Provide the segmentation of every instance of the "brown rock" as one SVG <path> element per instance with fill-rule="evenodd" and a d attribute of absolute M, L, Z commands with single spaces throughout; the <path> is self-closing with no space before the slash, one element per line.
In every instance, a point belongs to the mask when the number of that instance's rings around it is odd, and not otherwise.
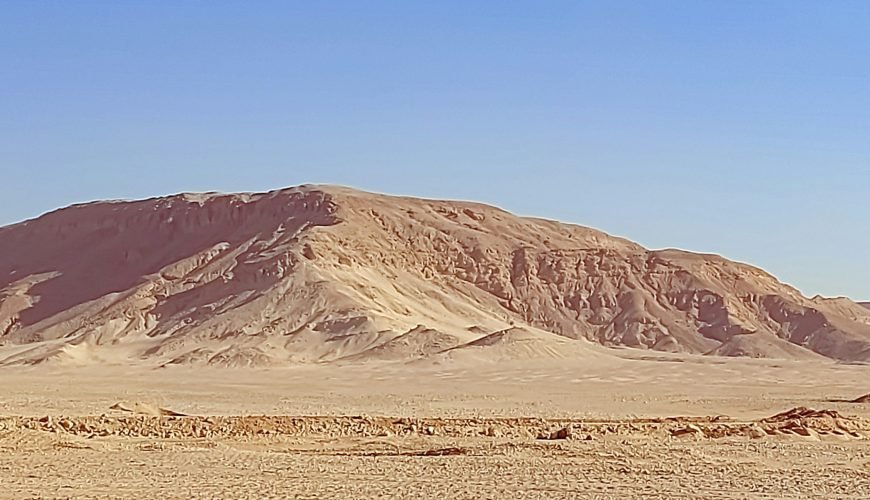
<path fill-rule="evenodd" d="M 688 424 L 687 426 L 675 429 L 671 431 L 671 435 L 676 437 L 689 436 L 702 436 L 703 432 L 697 425 L 693 424 Z"/>

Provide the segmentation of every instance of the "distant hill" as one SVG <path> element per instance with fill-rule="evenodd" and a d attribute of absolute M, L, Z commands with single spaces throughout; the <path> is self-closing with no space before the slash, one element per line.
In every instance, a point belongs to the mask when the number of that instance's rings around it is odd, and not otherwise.
<path fill-rule="evenodd" d="M 449 351 L 451 356 L 590 356 L 601 352 L 537 332 L 613 346 L 717 355 L 797 358 L 825 357 L 845 361 L 870 361 L 870 310 L 846 299 L 807 298 L 762 270 L 716 256 L 673 250 L 652 250 L 590 228 L 515 215 L 483 204 L 389 196 L 330 186 L 303 186 L 258 194 L 187 194 L 129 202 L 98 202 L 68 207 L 25 222 L 0 228 L 0 364 L 55 362 L 76 363 L 106 362 L 240 366 L 307 362 L 417 359 Z"/>

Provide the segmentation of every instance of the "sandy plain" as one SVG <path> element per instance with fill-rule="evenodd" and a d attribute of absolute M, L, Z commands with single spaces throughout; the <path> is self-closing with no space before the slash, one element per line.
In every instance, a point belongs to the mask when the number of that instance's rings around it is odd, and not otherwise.
<path fill-rule="evenodd" d="M 115 366 L 3 368 L 0 377 L 0 498 L 865 498 L 870 497 L 870 404 L 847 402 L 870 391 L 870 366 L 827 362 L 738 359 L 646 353 L 623 349 L 614 362 L 558 360 L 456 365 L 389 363 L 306 365 L 277 369 L 150 368 Z M 792 414 L 769 420 L 774 415 L 801 407 L 829 412 Z M 148 416 L 160 407 L 189 416 Z M 109 410 L 119 402 L 129 411 Z"/>

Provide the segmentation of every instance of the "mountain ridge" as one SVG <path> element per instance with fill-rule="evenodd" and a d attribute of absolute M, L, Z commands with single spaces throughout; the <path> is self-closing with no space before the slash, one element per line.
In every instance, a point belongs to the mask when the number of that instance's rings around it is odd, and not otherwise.
<path fill-rule="evenodd" d="M 341 186 L 306 185 L 261 193 L 190 193 L 132 201 L 91 202 L 56 210 L 34 219 L 0 228 L 0 346 L 0 365 L 107 356 L 120 362 L 211 362 L 218 365 L 273 364 L 366 358 L 366 353 L 418 328 L 465 339 L 470 327 L 489 334 L 519 326 L 604 345 L 705 354 L 807 358 L 816 354 L 840 361 L 870 361 L 870 310 L 847 299 L 808 298 L 761 269 L 713 254 L 697 254 L 676 249 L 654 250 L 591 228 L 539 218 L 515 216 L 502 209 L 474 202 L 433 200 L 368 193 Z"/>

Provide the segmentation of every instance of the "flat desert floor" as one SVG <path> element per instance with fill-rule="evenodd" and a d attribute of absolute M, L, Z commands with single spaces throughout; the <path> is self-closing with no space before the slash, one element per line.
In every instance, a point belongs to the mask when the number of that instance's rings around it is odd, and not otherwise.
<path fill-rule="evenodd" d="M 714 498 L 870 498 L 870 404 L 847 402 L 870 392 L 870 366 L 808 361 L 802 362 L 627 353 L 609 362 L 558 360 L 465 364 L 410 363 L 308 365 L 276 369 L 143 368 L 116 366 L 39 366 L 0 369 L 0 498 Z"/>

